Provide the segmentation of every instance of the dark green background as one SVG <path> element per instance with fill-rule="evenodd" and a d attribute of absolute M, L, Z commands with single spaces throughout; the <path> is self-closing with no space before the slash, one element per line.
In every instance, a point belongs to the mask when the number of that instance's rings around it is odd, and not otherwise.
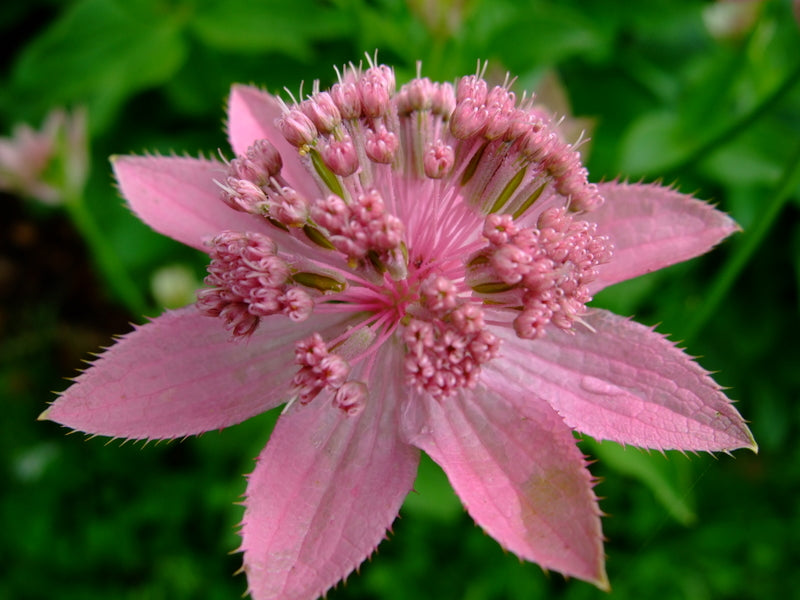
<path fill-rule="evenodd" d="M 0 37 L 13 51 L 0 55 L 0 132 L 7 135 L 19 120 L 39 125 L 50 107 L 83 105 L 89 109 L 92 172 L 83 201 L 106 236 L 108 251 L 136 283 L 137 295 L 115 293 L 65 211 L 5 194 L 0 200 L 0 600 L 238 598 L 246 587 L 236 554 L 239 495 L 276 416 L 266 415 L 219 433 L 167 444 L 124 444 L 74 435 L 35 418 L 91 352 L 161 308 L 151 293 L 150 278 L 161 267 L 178 264 L 202 278 L 203 257 L 149 231 L 125 210 L 112 185 L 107 155 L 146 151 L 208 153 L 227 146 L 223 131 L 224 99 L 232 82 L 250 82 L 297 91 L 301 80 L 332 83 L 333 68 L 378 49 L 381 61 L 394 65 L 401 82 L 413 76 L 417 59 L 429 77 L 448 80 L 474 71 L 477 59 L 489 59 L 490 73 L 519 75 L 516 91 L 534 88 L 546 72 L 556 69 L 576 115 L 593 119 L 589 166 L 594 181 L 621 177 L 673 183 L 730 213 L 745 229 L 708 256 L 607 290 L 596 303 L 674 334 L 728 390 L 751 425 L 762 451 L 717 457 L 649 454 L 585 440 L 583 450 L 600 459 L 592 468 L 600 482 L 611 595 L 518 561 L 472 524 L 437 468 L 425 461 L 417 487 L 380 552 L 328 598 L 513 599 L 548 598 L 677 599 L 790 598 L 800 586 L 800 452 L 797 445 L 800 410 L 798 169 L 800 137 L 800 31 L 788 1 L 757 2 L 737 27 L 718 25 L 733 4 L 684 0 L 530 1 L 246 0 L 44 0 L 0 5 Z"/>

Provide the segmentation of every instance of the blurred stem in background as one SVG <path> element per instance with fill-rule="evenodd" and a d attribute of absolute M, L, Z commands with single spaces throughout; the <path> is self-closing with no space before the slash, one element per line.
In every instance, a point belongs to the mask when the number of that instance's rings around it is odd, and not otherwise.
<path fill-rule="evenodd" d="M 685 342 L 690 342 L 697 336 L 727 296 L 739 275 L 747 265 L 781 212 L 787 201 L 800 184 L 800 144 L 786 164 L 766 209 L 750 231 L 746 232 L 742 240 L 709 287 L 705 300 L 686 328 Z M 800 63 L 798 63 L 785 79 L 777 87 L 752 109 L 731 123 L 692 152 L 673 169 L 679 171 L 703 159 L 716 149 L 721 148 L 750 127 L 761 117 L 769 113 L 795 86 L 800 79 Z"/>
<path fill-rule="evenodd" d="M 69 113 L 60 108 L 50 111 L 40 131 L 23 124 L 15 126 L 11 137 L 0 139 L 0 189 L 55 207 L 62 207 L 87 245 L 89 254 L 96 263 L 112 292 L 133 315 L 141 315 L 147 311 L 148 306 L 141 289 L 137 286 L 111 246 L 87 204 L 85 191 L 90 169 L 90 159 L 86 109 L 78 108 Z"/>
<path fill-rule="evenodd" d="M 138 317 L 148 313 L 149 308 L 141 289 L 133 280 L 125 267 L 120 260 L 85 203 L 83 193 L 72 196 L 65 196 L 64 201 L 64 206 L 72 222 L 82 237 L 88 248 L 90 254 L 112 292 L 124 305 L 130 313 Z"/>
<path fill-rule="evenodd" d="M 716 149 L 723 147 L 737 136 L 747 130 L 753 123 L 766 114 L 786 96 L 800 79 L 800 62 L 786 79 L 769 94 L 756 106 L 748 112 L 730 123 L 723 129 L 692 151 L 682 160 L 667 169 L 677 172 L 682 171 L 706 157 Z"/>
<path fill-rule="evenodd" d="M 461 29 L 465 18 L 473 9 L 475 2 L 470 0 L 441 0 L 437 1 L 423 0 L 408 0 L 409 8 L 425 26 L 431 41 L 431 46 L 425 56 L 424 66 L 427 74 L 436 78 L 453 70 L 448 63 L 447 49 L 449 44 Z"/>
<path fill-rule="evenodd" d="M 700 332 L 725 298 L 774 223 L 787 201 L 800 184 L 800 144 L 786 164 L 767 208 L 752 230 L 748 231 L 743 239 L 712 283 L 701 307 L 687 326 L 685 339 L 687 343 L 692 341 Z M 798 63 L 785 79 L 757 105 L 699 146 L 684 159 L 675 165 L 672 170 L 678 172 L 698 162 L 718 148 L 723 146 L 745 131 L 760 118 L 770 112 L 794 87 L 800 79 L 800 63 Z"/>
<path fill-rule="evenodd" d="M 685 338 L 687 343 L 694 339 L 727 296 L 734 283 L 753 255 L 780 214 L 787 201 L 800 185 L 800 143 L 786 165 L 780 180 L 764 214 L 757 220 L 753 229 L 748 232 L 712 283 L 703 303 L 687 327 Z"/>

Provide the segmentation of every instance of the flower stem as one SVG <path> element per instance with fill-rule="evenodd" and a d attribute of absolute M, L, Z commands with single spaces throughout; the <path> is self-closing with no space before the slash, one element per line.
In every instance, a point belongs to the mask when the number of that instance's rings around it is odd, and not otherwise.
<path fill-rule="evenodd" d="M 104 235 L 91 215 L 80 195 L 71 195 L 65 199 L 64 205 L 74 225 L 82 236 L 102 274 L 114 293 L 134 316 L 148 313 L 148 305 L 142 292 L 130 276 L 123 264 L 119 261 L 115 252 L 110 248 Z"/>
<path fill-rule="evenodd" d="M 690 341 L 702 330 L 709 318 L 728 294 L 739 275 L 744 268 L 779 215 L 786 201 L 800 184 L 800 144 L 790 158 L 778 183 L 777 187 L 765 212 L 751 231 L 746 234 L 713 283 L 702 308 L 689 323 L 685 335 L 685 341 Z"/>
<path fill-rule="evenodd" d="M 789 92 L 800 79 L 800 62 L 785 80 L 755 107 L 705 142 L 701 144 L 686 157 L 668 168 L 669 171 L 680 171 L 702 160 L 714 151 L 729 142 L 741 133 L 746 131 L 748 127 L 774 106 L 783 96 Z"/>

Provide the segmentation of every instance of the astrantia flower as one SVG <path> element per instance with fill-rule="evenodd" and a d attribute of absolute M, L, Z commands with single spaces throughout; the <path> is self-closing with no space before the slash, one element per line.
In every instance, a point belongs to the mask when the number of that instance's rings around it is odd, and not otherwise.
<path fill-rule="evenodd" d="M 289 105 L 258 89 L 236 85 L 230 95 L 228 129 L 236 158 L 228 161 L 171 157 L 124 157 L 113 160 L 120 188 L 135 212 L 156 230 L 210 254 L 209 275 L 195 305 L 159 317 L 120 339 L 45 412 L 44 417 L 92 434 L 139 439 L 178 438 L 228 426 L 287 403 L 248 483 L 242 532 L 245 571 L 253 598 L 313 599 L 354 570 L 381 542 L 413 484 L 421 449 L 442 467 L 473 519 L 508 550 L 531 562 L 606 587 L 599 511 L 591 477 L 572 432 L 649 448 L 717 451 L 756 446 L 743 420 L 707 373 L 680 350 L 651 329 L 586 304 L 603 287 L 703 253 L 737 228 L 731 219 L 702 202 L 654 185 L 590 184 L 577 151 L 563 141 L 549 116 L 503 86 L 490 88 L 480 76 L 463 77 L 455 86 L 418 77 L 397 89 L 392 69 L 371 64 L 367 69 L 348 67 L 331 89 Z"/>
<path fill-rule="evenodd" d="M 86 143 L 86 110 L 78 108 L 70 114 L 61 109 L 55 109 L 49 113 L 40 130 L 35 130 L 25 124 L 15 125 L 12 137 L 0 137 L 0 189 L 38 200 L 46 204 L 58 204 L 79 193 L 83 188 L 87 174 L 88 162 Z"/>

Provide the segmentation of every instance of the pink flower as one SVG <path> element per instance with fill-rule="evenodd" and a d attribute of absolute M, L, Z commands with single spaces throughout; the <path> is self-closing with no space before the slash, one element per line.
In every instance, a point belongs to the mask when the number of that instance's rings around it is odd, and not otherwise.
<path fill-rule="evenodd" d="M 76 109 L 70 114 L 61 109 L 55 109 L 49 113 L 41 129 L 37 131 L 24 124 L 15 125 L 12 137 L 0 137 L 0 189 L 35 199 L 47 204 L 59 204 L 82 192 L 88 169 L 88 154 L 86 136 L 86 114 L 84 109 Z"/>
<path fill-rule="evenodd" d="M 329 94 L 317 92 L 293 107 L 253 87 L 234 86 L 229 102 L 228 130 L 236 158 L 230 162 L 174 157 L 119 157 L 113 163 L 119 186 L 135 212 L 156 230 L 210 254 L 209 275 L 196 305 L 160 316 L 117 341 L 42 416 L 91 434 L 140 439 L 178 438 L 228 426 L 285 403 L 283 413 L 248 482 L 241 546 L 251 595 L 256 599 L 314 599 L 353 571 L 381 542 L 414 482 L 420 449 L 441 465 L 474 521 L 520 558 L 606 588 L 599 509 L 590 474 L 572 432 L 649 448 L 718 451 L 757 446 L 742 419 L 704 369 L 654 330 L 587 305 L 594 293 L 609 285 L 701 254 L 738 228 L 730 218 L 701 202 L 657 185 L 590 184 L 578 153 L 561 139 L 546 115 L 502 86 L 490 89 L 480 76 L 465 77 L 454 86 L 418 78 L 397 89 L 391 68 L 370 64 L 368 69 L 349 67 Z"/>

